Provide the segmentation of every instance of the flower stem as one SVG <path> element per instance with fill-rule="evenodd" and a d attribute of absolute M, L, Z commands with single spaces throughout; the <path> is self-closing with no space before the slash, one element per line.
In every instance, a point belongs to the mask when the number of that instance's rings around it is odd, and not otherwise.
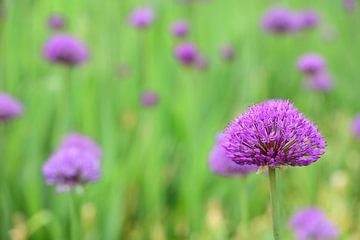
<path fill-rule="evenodd" d="M 241 190 L 240 195 L 241 193 L 240 199 L 241 203 L 241 211 L 240 215 L 241 219 L 241 223 L 243 228 L 243 235 L 242 235 L 244 239 L 249 239 L 248 232 L 249 227 L 248 218 L 248 191 L 247 187 L 246 178 L 241 178 Z"/>
<path fill-rule="evenodd" d="M 270 191 L 270 195 L 272 207 L 272 212 L 273 228 L 273 232 L 274 240 L 279 240 L 281 239 L 280 234 L 280 218 L 279 209 L 279 197 L 277 189 L 276 169 L 277 168 L 270 168 L 269 166 L 269 175 Z"/>
<path fill-rule="evenodd" d="M 79 218 L 78 214 L 79 214 L 77 207 L 75 196 L 75 193 L 71 193 L 68 195 L 70 195 L 69 207 L 70 215 L 69 213 L 70 219 L 70 226 L 71 240 L 76 240 L 80 239 L 79 230 Z"/>

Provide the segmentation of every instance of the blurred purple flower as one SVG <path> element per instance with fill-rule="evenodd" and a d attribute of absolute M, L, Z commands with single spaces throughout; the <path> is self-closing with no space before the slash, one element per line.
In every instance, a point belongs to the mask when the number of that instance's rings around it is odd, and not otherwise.
<path fill-rule="evenodd" d="M 266 166 L 274 168 L 288 165 L 293 166 L 306 166 L 318 160 L 325 151 L 326 143 L 323 137 L 318 131 L 317 127 L 309 120 L 304 117 L 289 101 L 283 100 L 269 100 L 249 107 L 247 111 L 237 117 L 227 128 L 224 133 L 225 140 L 223 144 L 227 156 L 237 163 L 243 165 L 250 164 L 254 164 L 258 166 Z"/>
<path fill-rule="evenodd" d="M 86 46 L 81 42 L 77 39 L 71 36 L 62 34 L 58 34 L 50 38 L 45 45 L 43 49 L 43 54 L 45 58 L 51 62 L 65 65 L 69 66 L 73 66 L 81 64 L 85 62 L 88 58 L 88 51 Z"/>
<path fill-rule="evenodd" d="M 293 216 L 289 222 L 289 226 L 295 231 L 297 240 L 333 240 L 338 239 L 339 232 L 336 226 L 331 222 L 327 218 L 319 209 L 315 208 L 306 208 L 299 211 Z"/>
<path fill-rule="evenodd" d="M 141 7 L 137 8 L 130 14 L 129 19 L 129 23 L 133 26 L 139 29 L 144 29 L 151 25 L 154 20 L 155 16 L 154 10 L 152 8 L 148 7 Z"/>
<path fill-rule="evenodd" d="M 296 30 L 297 30 L 297 22 L 292 11 L 284 7 L 278 6 L 277 7 L 273 7 L 266 11 L 263 16 L 262 20 L 262 24 L 264 31 L 271 33 L 279 34 L 292 32 Z"/>
<path fill-rule="evenodd" d="M 354 119 L 352 124 L 352 128 L 353 134 L 356 136 L 354 137 L 360 138 L 360 115 L 357 115 Z"/>
<path fill-rule="evenodd" d="M 70 191 L 75 187 L 84 185 L 85 184 L 98 181 L 101 175 L 101 149 L 89 138 L 80 134 L 71 134 L 64 138 L 63 142 L 59 149 L 53 154 L 43 166 L 42 171 L 48 185 L 56 185 L 57 191 Z"/>
<path fill-rule="evenodd" d="M 226 156 L 224 147 L 222 145 L 223 140 L 224 142 L 224 138 L 222 134 L 218 134 L 217 141 L 210 153 L 209 160 L 209 168 L 215 173 L 219 175 L 226 176 L 244 176 L 251 172 L 256 172 L 258 168 L 258 166 L 254 165 L 240 165 L 236 163 Z"/>
<path fill-rule="evenodd" d="M 175 55 L 178 60 L 183 64 L 188 66 L 191 65 L 195 64 L 196 59 L 197 60 L 199 53 L 198 55 L 198 51 L 194 44 L 190 43 L 182 43 L 178 45 L 177 45 L 175 49 Z"/>
<path fill-rule="evenodd" d="M 153 106 L 157 104 L 159 100 L 159 98 L 156 92 L 152 91 L 146 91 L 141 95 L 141 99 L 140 99 L 143 106 L 147 106 L 148 107 Z"/>
<path fill-rule="evenodd" d="M 343 5 L 345 9 L 349 11 L 353 11 L 355 9 L 356 5 L 356 1 L 354 0 L 343 0 Z"/>
<path fill-rule="evenodd" d="M 49 16 L 48 21 L 48 26 L 52 29 L 58 30 L 63 28 L 65 24 L 65 17 L 61 15 L 55 14 L 57 15 L 53 15 Z"/>
<path fill-rule="evenodd" d="M 171 29 L 172 34 L 176 37 L 182 38 L 187 36 L 189 31 L 189 26 L 187 22 L 185 21 L 177 21 L 172 24 Z"/>
<path fill-rule="evenodd" d="M 319 91 L 324 92 L 331 90 L 333 86 L 333 81 L 330 75 L 326 72 L 320 72 L 310 77 L 305 83 L 308 88 Z"/>
<path fill-rule="evenodd" d="M 197 68 L 201 70 L 206 70 L 208 68 L 209 64 L 208 60 L 203 56 L 198 54 L 198 56 L 196 58 L 194 63 L 196 67 Z"/>
<path fill-rule="evenodd" d="M 229 45 L 224 45 L 220 50 L 220 54 L 223 60 L 228 61 L 229 61 L 229 62 L 233 60 L 235 56 L 235 51 L 233 47 Z"/>
<path fill-rule="evenodd" d="M 4 93 L 0 93 L 0 123 L 3 122 L 8 121 L 15 118 L 19 117 L 23 112 L 23 107 L 21 103 L 14 98 L 8 94 L 3 92 Z"/>
<path fill-rule="evenodd" d="M 318 25 L 320 21 L 318 14 L 314 11 L 308 10 L 304 10 L 306 11 L 302 11 L 295 13 L 294 12 L 295 16 L 294 17 L 296 22 L 297 28 L 297 30 L 304 30 L 313 28 L 317 26 L 319 26 Z"/>
<path fill-rule="evenodd" d="M 325 61 L 320 55 L 312 53 L 308 53 L 301 56 L 298 60 L 297 65 L 300 71 L 304 73 L 304 74 L 313 75 L 324 71 L 326 67 L 326 65 Z"/>

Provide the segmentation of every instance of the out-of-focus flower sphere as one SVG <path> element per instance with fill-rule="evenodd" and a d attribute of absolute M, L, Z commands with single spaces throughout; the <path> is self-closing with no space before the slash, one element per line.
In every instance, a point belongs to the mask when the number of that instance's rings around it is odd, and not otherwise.
<path fill-rule="evenodd" d="M 298 30 L 304 30 L 313 28 L 319 25 L 320 19 L 318 15 L 315 11 L 307 10 L 304 11 L 302 11 L 295 13 L 295 17 L 297 22 L 297 26 Z"/>
<path fill-rule="evenodd" d="M 172 34 L 176 37 L 183 38 L 187 36 L 189 31 L 189 26 L 187 22 L 185 21 L 177 21 L 172 24 L 171 29 Z"/>
<path fill-rule="evenodd" d="M 209 65 L 209 62 L 207 58 L 199 54 L 198 55 L 196 58 L 194 63 L 196 67 L 197 68 L 201 70 L 205 70 L 208 69 Z"/>
<path fill-rule="evenodd" d="M 317 74 L 308 78 L 308 80 L 306 80 L 306 87 L 307 87 L 314 90 L 322 92 L 326 92 L 332 89 L 333 87 L 333 81 L 330 75 L 326 72 L 321 72 Z"/>
<path fill-rule="evenodd" d="M 250 107 L 242 114 L 241 114 L 229 125 L 224 134 L 225 139 L 223 145 L 226 150 L 226 155 L 240 165 L 253 164 L 259 166 L 267 166 L 273 168 L 289 165 L 294 166 L 306 166 L 318 160 L 321 155 L 325 153 L 326 142 L 314 124 L 300 113 L 289 101 L 283 100 L 269 100 Z"/>
<path fill-rule="evenodd" d="M 58 30 L 64 28 L 66 21 L 64 16 L 58 14 L 54 14 L 54 15 L 49 16 L 48 21 L 48 26 L 52 29 Z"/>
<path fill-rule="evenodd" d="M 309 54 L 305 54 L 300 57 L 297 63 L 299 70 L 305 74 L 312 75 L 322 72 L 325 70 L 326 66 L 325 60 L 319 54 L 311 53 L 307 53 Z"/>
<path fill-rule="evenodd" d="M 333 240 L 338 239 L 339 232 L 336 226 L 331 222 L 327 218 L 322 211 L 316 208 L 306 208 L 299 211 L 293 216 L 289 222 L 289 226 L 295 231 L 296 237 L 297 240 Z"/>
<path fill-rule="evenodd" d="M 352 130 L 355 137 L 360 138 L 360 114 L 358 115 L 354 118 L 354 119 L 352 123 Z"/>
<path fill-rule="evenodd" d="M 294 13 L 289 9 L 281 6 L 277 6 L 271 8 L 264 13 L 262 20 L 262 24 L 264 31 L 277 34 L 288 33 L 297 30 L 297 23 L 294 17 Z"/>
<path fill-rule="evenodd" d="M 146 7 L 144 6 L 136 9 L 130 14 L 129 19 L 129 23 L 133 26 L 139 29 L 144 29 L 151 25 L 154 20 L 155 16 L 154 10 L 150 7 Z"/>
<path fill-rule="evenodd" d="M 343 0 L 343 5 L 345 9 L 349 11 L 353 11 L 355 9 L 356 5 L 356 0 Z"/>
<path fill-rule="evenodd" d="M 101 151 L 94 141 L 88 137 L 80 134 L 71 134 L 64 138 L 63 142 L 60 147 L 48 160 L 43 167 L 43 174 L 48 184 L 56 186 L 57 191 L 69 191 L 78 186 L 81 186 L 85 184 L 98 181 L 101 175 Z"/>
<path fill-rule="evenodd" d="M 8 121 L 15 118 L 19 117 L 23 112 L 23 107 L 21 103 L 13 97 L 6 93 L 2 92 L 2 94 L 0 91 L 0 123 L 3 122 Z"/>
<path fill-rule="evenodd" d="M 220 54 L 221 58 L 225 61 L 229 61 L 229 62 L 233 60 L 235 56 L 235 50 L 232 46 L 228 45 L 224 45 L 220 50 Z"/>
<path fill-rule="evenodd" d="M 183 64 L 188 66 L 191 65 L 195 64 L 196 59 L 197 61 L 198 55 L 199 55 L 198 50 L 194 44 L 190 43 L 182 43 L 178 45 L 177 45 L 174 52 L 175 53 L 175 57 Z"/>
<path fill-rule="evenodd" d="M 158 94 L 154 91 L 145 91 L 141 96 L 141 101 L 142 105 L 148 107 L 153 106 L 157 104 L 159 100 Z"/>
<path fill-rule="evenodd" d="M 254 165 L 240 165 L 236 163 L 226 156 L 224 147 L 222 146 L 224 139 L 223 135 L 219 134 L 217 138 L 217 141 L 215 145 L 212 149 L 210 153 L 209 160 L 209 168 L 215 173 L 219 175 L 226 176 L 244 176 L 248 174 L 249 173 L 254 172 L 258 170 L 258 166 Z"/>
<path fill-rule="evenodd" d="M 73 66 L 77 65 L 82 64 L 88 59 L 88 50 L 84 43 L 73 37 L 69 35 L 61 34 L 53 36 L 48 40 L 43 49 L 43 54 L 45 58 L 51 62 L 60 64 L 68 66 Z"/>

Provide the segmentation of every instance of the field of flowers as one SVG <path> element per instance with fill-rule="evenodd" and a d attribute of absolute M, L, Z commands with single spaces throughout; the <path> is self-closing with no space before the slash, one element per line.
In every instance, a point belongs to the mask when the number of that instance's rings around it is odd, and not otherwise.
<path fill-rule="evenodd" d="M 302 240 L 360 240 L 360 235 L 360 87 L 360 6 L 356 0 L 297 0 L 293 1 L 247 0 L 29 0 L 13 1 L 5 0 L 0 2 L 0 239 L 23 240 L 27 239 L 84 240 L 142 239 L 249 240 L 293 239 Z"/>

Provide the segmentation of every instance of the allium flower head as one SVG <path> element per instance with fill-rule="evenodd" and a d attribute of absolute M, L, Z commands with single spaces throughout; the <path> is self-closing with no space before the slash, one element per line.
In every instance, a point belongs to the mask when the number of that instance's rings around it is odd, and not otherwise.
<path fill-rule="evenodd" d="M 50 38 L 43 48 L 43 54 L 45 58 L 51 62 L 65 65 L 70 66 L 78 65 L 84 63 L 88 58 L 88 51 L 86 46 L 81 42 L 77 39 L 71 36 L 62 34 L 58 34 Z"/>
<path fill-rule="evenodd" d="M 159 98 L 156 92 L 152 91 L 145 91 L 141 96 L 141 102 L 143 106 L 153 106 L 157 104 L 159 100 Z"/>
<path fill-rule="evenodd" d="M 317 208 L 307 208 L 301 210 L 295 214 L 289 222 L 289 226 L 295 231 L 297 240 L 333 240 L 337 239 L 339 234 L 338 230 L 334 224 L 328 220 L 326 216 Z"/>
<path fill-rule="evenodd" d="M 326 67 L 326 65 L 325 61 L 320 55 L 312 53 L 308 53 L 310 54 L 306 54 L 300 57 L 297 63 L 297 65 L 300 71 L 304 73 L 304 74 L 313 75 L 324 71 Z"/>
<path fill-rule="evenodd" d="M 194 64 L 198 69 L 202 70 L 206 70 L 208 68 L 209 64 L 209 63 L 208 59 L 203 56 L 199 54 L 198 54 L 194 62 Z"/>
<path fill-rule="evenodd" d="M 278 34 L 292 32 L 296 30 L 297 26 L 296 20 L 294 17 L 294 13 L 288 9 L 284 7 L 274 7 L 265 12 L 265 13 L 262 20 L 262 24 L 264 31 Z"/>
<path fill-rule="evenodd" d="M 7 121 L 20 116 L 23 112 L 23 107 L 21 103 L 19 102 L 14 98 L 8 94 L 6 93 L 1 93 L 0 91 L 0 123 L 3 122 Z"/>
<path fill-rule="evenodd" d="M 72 134 L 64 138 L 63 142 L 59 149 L 52 155 L 44 165 L 42 170 L 48 184 L 51 185 L 56 185 L 58 191 L 67 191 L 71 190 L 75 187 L 84 185 L 84 184 L 98 181 L 101 175 L 101 149 L 89 138 L 79 134 Z"/>
<path fill-rule="evenodd" d="M 360 138 L 360 115 L 359 115 L 355 117 L 352 124 L 352 128 L 353 134 L 356 136 L 354 137 Z"/>
<path fill-rule="evenodd" d="M 65 24 L 65 20 L 64 16 L 60 15 L 56 14 L 58 15 L 53 15 L 49 16 L 48 21 L 48 25 L 51 29 L 55 29 L 56 30 L 61 29 L 63 28 Z"/>
<path fill-rule="evenodd" d="M 267 166 L 273 168 L 289 165 L 294 166 L 306 166 L 318 160 L 323 153 L 326 146 L 326 142 L 314 124 L 303 116 L 288 100 L 269 100 L 249 107 L 248 110 L 238 116 L 226 129 L 224 135 L 225 140 L 223 145 L 226 150 L 226 155 L 240 165 L 251 164 L 259 166 Z"/>
<path fill-rule="evenodd" d="M 172 34 L 176 37 L 182 38 L 187 36 L 189 31 L 189 26 L 187 22 L 185 21 L 177 21 L 172 24 L 171 29 Z"/>
<path fill-rule="evenodd" d="M 301 11 L 295 14 L 295 19 L 297 22 L 297 26 L 298 30 L 302 30 L 309 29 L 316 27 L 319 24 L 320 20 L 319 16 L 318 15 L 315 11 L 307 10 L 303 11 Z"/>
<path fill-rule="evenodd" d="M 199 54 L 197 48 L 191 43 L 180 43 L 175 49 L 175 55 L 178 60 L 183 64 L 186 65 L 190 65 L 194 64 Z"/>
<path fill-rule="evenodd" d="M 232 61 L 234 59 L 235 55 L 235 51 L 233 47 L 229 45 L 227 45 L 223 46 L 220 50 L 220 56 L 221 56 L 223 60 L 228 61 Z"/>
<path fill-rule="evenodd" d="M 129 23 L 133 26 L 140 29 L 144 29 L 148 27 L 153 21 L 155 16 L 155 14 L 152 8 L 148 7 L 139 7 L 132 12 L 129 17 Z"/>
<path fill-rule="evenodd" d="M 224 140 L 224 138 L 222 134 L 221 134 L 217 137 L 217 141 L 210 153 L 209 160 L 209 168 L 215 173 L 219 175 L 226 176 L 243 176 L 248 174 L 249 173 L 257 171 L 258 167 L 259 166 L 253 165 L 241 165 L 237 164 L 225 155 L 225 150 L 222 144 Z"/>
<path fill-rule="evenodd" d="M 345 9 L 349 11 L 353 11 L 355 8 L 356 4 L 356 0 L 343 0 L 343 5 Z"/>
<path fill-rule="evenodd" d="M 310 77 L 306 82 L 306 86 L 311 89 L 322 92 L 326 92 L 332 89 L 333 85 L 333 81 L 330 75 L 326 72 L 320 72 Z"/>

